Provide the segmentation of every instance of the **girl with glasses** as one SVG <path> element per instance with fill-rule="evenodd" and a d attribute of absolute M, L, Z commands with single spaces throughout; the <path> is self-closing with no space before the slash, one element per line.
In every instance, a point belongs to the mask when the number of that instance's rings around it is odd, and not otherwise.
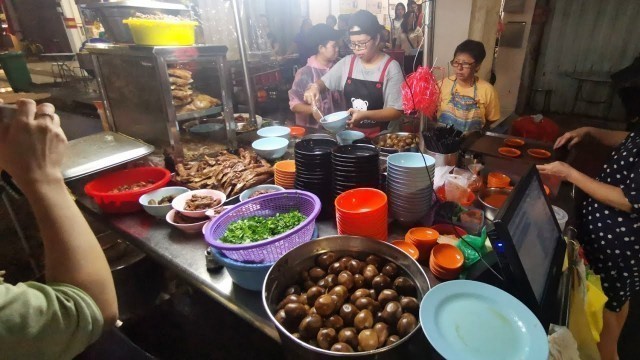
<path fill-rule="evenodd" d="M 482 62 L 486 55 L 484 46 L 480 41 L 466 40 L 458 45 L 454 53 L 454 58 L 450 63 L 455 75 L 444 78 L 441 85 L 440 106 L 438 112 L 438 122 L 448 125 L 453 125 L 456 129 L 466 132 L 482 130 L 492 122 L 500 119 L 500 106 L 497 93 L 492 85 L 476 76 Z"/>
<path fill-rule="evenodd" d="M 328 90 L 335 91 L 342 91 L 351 115 L 349 125 L 356 130 L 363 132 L 366 136 L 371 138 L 385 130 L 398 131 L 399 127 L 398 120 L 402 115 L 402 109 L 401 84 L 403 80 L 402 70 L 399 64 L 379 49 L 381 38 L 380 34 L 382 28 L 375 15 L 367 11 L 361 10 L 351 15 L 349 23 L 349 45 L 355 54 L 344 57 L 325 75 L 321 79 L 310 85 L 304 95 L 304 101 L 311 105 L 318 105 L 322 94 Z"/>

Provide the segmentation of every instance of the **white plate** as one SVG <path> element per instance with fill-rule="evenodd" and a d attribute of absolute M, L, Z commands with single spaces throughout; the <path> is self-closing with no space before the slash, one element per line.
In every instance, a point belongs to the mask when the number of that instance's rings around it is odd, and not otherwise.
<path fill-rule="evenodd" d="M 465 280 L 456 280 L 440 284 L 431 289 L 423 298 L 420 308 L 420 321 L 425 335 L 436 350 L 446 359 L 456 359 L 497 360 L 501 359 L 540 360 L 547 359 L 549 350 L 547 336 L 540 322 L 526 306 L 509 294 L 497 288 L 480 282 Z"/>

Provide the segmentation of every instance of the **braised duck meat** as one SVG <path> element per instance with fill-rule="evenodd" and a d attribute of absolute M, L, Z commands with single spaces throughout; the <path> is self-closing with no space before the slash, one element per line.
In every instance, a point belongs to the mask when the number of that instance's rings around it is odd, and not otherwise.
<path fill-rule="evenodd" d="M 215 156 L 210 157 L 205 155 L 202 160 L 188 162 L 176 165 L 176 180 L 180 182 L 184 183 L 193 188 L 208 188 L 220 190 L 228 196 L 234 196 L 247 189 L 256 185 L 261 184 L 273 177 L 273 170 L 270 164 L 259 157 L 252 151 L 243 149 L 239 149 L 239 156 L 223 151 Z"/>

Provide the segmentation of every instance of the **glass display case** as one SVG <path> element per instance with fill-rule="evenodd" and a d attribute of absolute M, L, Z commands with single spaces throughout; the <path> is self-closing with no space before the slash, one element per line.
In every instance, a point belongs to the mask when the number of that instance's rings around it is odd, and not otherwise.
<path fill-rule="evenodd" d="M 111 45 L 96 44 L 87 46 L 87 50 L 92 56 L 99 85 L 104 99 L 105 111 L 111 130 L 142 140 L 170 153 L 176 162 L 180 163 L 203 153 L 209 153 L 224 149 L 236 150 L 237 146 L 236 135 L 237 125 L 233 114 L 231 74 L 226 58 L 227 46 L 202 46 L 156 47 L 128 45 Z M 246 128 L 257 125 L 247 118 Z"/>

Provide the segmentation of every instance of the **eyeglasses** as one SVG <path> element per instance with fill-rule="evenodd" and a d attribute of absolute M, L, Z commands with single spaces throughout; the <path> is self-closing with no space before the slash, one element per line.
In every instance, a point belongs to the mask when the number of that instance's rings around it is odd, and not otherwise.
<path fill-rule="evenodd" d="M 348 45 L 351 50 L 364 50 L 367 48 L 367 44 L 373 40 L 373 38 L 370 38 L 370 39 L 364 42 L 357 43 L 353 42 L 349 43 L 349 45 Z"/>
<path fill-rule="evenodd" d="M 452 60 L 451 62 L 450 60 L 450 65 L 455 68 L 463 67 L 461 68 L 466 69 L 472 68 L 471 67 L 472 65 L 476 63 L 474 62 L 469 63 L 463 62 L 458 62 L 454 60 Z"/>

